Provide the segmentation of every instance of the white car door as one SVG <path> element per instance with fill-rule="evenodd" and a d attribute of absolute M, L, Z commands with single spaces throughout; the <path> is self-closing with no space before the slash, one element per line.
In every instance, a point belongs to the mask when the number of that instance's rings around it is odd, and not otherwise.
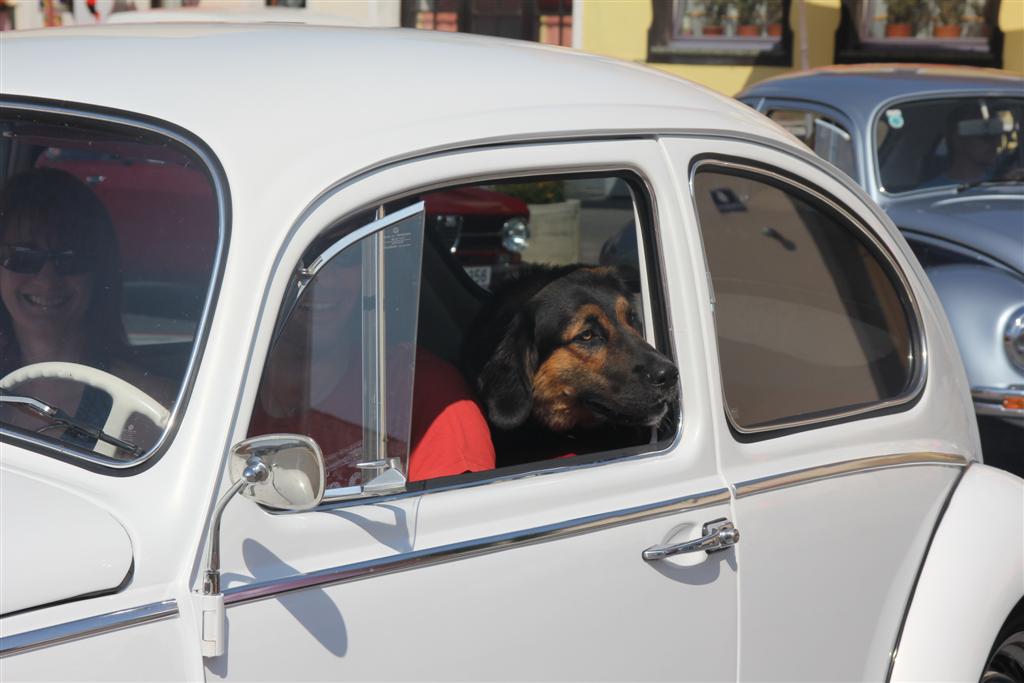
<path fill-rule="evenodd" d="M 708 336 L 718 339 L 707 358 L 713 385 L 712 415 L 722 467 L 737 496 L 735 522 L 744 535 L 736 550 L 740 567 L 740 680 L 881 680 L 886 677 L 908 601 L 934 527 L 971 451 L 961 436 L 972 432 L 971 416 L 956 410 L 963 402 L 943 400 L 943 392 L 966 390 L 961 367 L 948 352 L 948 328 L 935 324 L 941 313 L 902 240 L 861 193 L 791 152 L 739 141 L 716 142 L 713 155 L 695 141 L 679 139 L 666 142 L 679 177 L 688 179 L 693 201 L 687 218 L 704 245 L 703 320 Z M 927 347 L 928 338 L 945 342 Z"/>
<path fill-rule="evenodd" d="M 613 214 L 640 228 L 639 259 L 646 333 L 679 367 L 682 414 L 650 444 L 410 485 L 406 494 L 328 503 L 313 511 L 281 514 L 238 502 L 228 507 L 221 529 L 228 632 L 225 656 L 207 660 L 208 677 L 228 680 L 507 679 L 722 681 L 736 678 L 736 559 L 732 547 L 711 554 L 701 550 L 645 561 L 643 550 L 698 539 L 706 522 L 730 518 L 730 496 L 715 463 L 704 346 L 697 331 L 693 291 L 668 286 L 690 270 L 676 191 L 656 142 L 638 140 L 515 146 L 448 153 L 384 169 L 326 197 L 299 226 L 281 254 L 279 271 L 264 295 L 264 326 L 254 343 L 235 442 L 246 436 L 271 341 L 273 322 L 287 301 L 292 272 L 303 253 L 348 252 L 399 227 L 403 236 L 383 246 L 384 271 L 397 247 L 415 240 L 425 217 L 415 207 L 406 210 L 398 224 L 388 217 L 366 229 L 362 214 L 384 198 L 415 197 L 422 190 L 526 176 L 556 176 L 600 172 L 632 182 L 633 207 L 614 196 L 620 214 L 595 213 L 592 203 L 566 197 L 570 224 L 541 227 L 542 210 L 532 208 L 536 243 L 567 238 L 596 261 L 596 246 L 617 235 Z M 409 368 L 386 362 L 387 419 L 409 412 L 393 391 Z M 416 344 L 446 328 L 443 320 L 422 305 Z M 348 259 L 365 269 L 342 285 L 363 293 L 364 311 L 376 305 L 367 297 L 366 259 Z M 340 221 L 355 231 L 310 249 Z M 390 307 L 378 320 L 391 326 Z"/>

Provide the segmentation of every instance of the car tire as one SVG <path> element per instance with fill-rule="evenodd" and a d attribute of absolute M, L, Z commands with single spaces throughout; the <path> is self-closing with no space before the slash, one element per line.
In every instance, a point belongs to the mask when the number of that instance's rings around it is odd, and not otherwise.
<path fill-rule="evenodd" d="M 996 639 L 995 644 L 980 678 L 981 683 L 1024 683 L 1024 611 L 1019 606 L 1000 632 Z"/>

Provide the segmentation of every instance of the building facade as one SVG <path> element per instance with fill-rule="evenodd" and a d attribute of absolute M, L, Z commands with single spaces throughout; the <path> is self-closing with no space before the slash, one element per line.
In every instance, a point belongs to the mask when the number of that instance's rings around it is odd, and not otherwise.
<path fill-rule="evenodd" d="M 286 7 L 362 26 L 402 27 L 493 35 L 565 46 L 642 63 L 696 81 L 730 96 L 755 82 L 793 70 L 833 64 L 900 61 L 939 64 L 970 64 L 1024 73 L 1024 0 L 0 0 L 0 26 L 19 28 L 102 22 L 121 9 L 158 10 L 197 6 L 199 10 L 251 12 L 269 6 Z"/>

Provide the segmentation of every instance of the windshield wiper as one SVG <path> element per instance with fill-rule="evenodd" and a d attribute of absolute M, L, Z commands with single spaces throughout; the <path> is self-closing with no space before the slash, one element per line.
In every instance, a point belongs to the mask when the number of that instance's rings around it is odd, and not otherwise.
<path fill-rule="evenodd" d="M 961 193 L 969 189 L 981 186 L 1009 184 L 1011 185 L 1024 183 L 1024 179 L 1018 178 L 1013 179 L 1009 178 L 1005 179 L 991 179 L 975 181 L 958 185 L 956 189 L 956 193 Z"/>
<path fill-rule="evenodd" d="M 100 429 L 93 427 L 77 420 L 63 411 L 33 397 L 0 393 L 0 404 L 8 404 L 53 421 L 42 430 L 58 426 L 62 426 L 68 429 L 96 440 L 105 442 L 136 456 L 141 455 L 142 450 L 139 446 L 117 438 L 104 432 Z"/>

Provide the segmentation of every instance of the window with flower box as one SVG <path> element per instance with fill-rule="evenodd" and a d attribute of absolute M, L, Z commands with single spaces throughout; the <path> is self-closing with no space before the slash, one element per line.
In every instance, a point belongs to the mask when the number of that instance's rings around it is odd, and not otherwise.
<path fill-rule="evenodd" d="M 790 65 L 792 36 L 788 26 L 790 0 L 652 0 L 653 19 L 649 37 L 648 61 L 686 63 Z"/>
<path fill-rule="evenodd" d="M 549 44 L 572 46 L 572 0 L 402 0 L 402 26 L 422 29 L 455 32 L 463 32 L 527 40 Z"/>
<path fill-rule="evenodd" d="M 905 61 L 964 64 L 995 67 L 1001 67 L 1003 36 L 998 27 L 999 0 L 843 0 L 843 14 L 836 44 L 836 63 L 849 63 L 879 61 Z"/>

